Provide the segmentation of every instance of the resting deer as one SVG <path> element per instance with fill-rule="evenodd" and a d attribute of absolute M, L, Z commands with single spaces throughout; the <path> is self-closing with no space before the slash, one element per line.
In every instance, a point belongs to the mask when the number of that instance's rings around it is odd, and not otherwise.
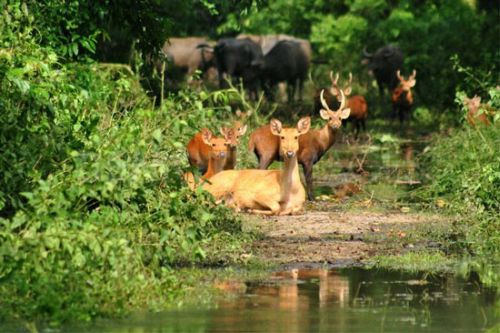
<path fill-rule="evenodd" d="M 203 137 L 203 131 L 207 130 L 209 129 L 203 129 L 193 137 L 189 142 L 187 146 L 187 152 L 190 165 L 198 167 L 201 173 L 203 174 L 207 172 L 210 150 L 210 146 L 205 141 Z M 246 132 L 247 126 L 242 124 L 240 121 L 236 121 L 231 129 L 224 127 L 219 130 L 230 146 L 230 151 L 223 167 L 224 170 L 231 169 L 235 169 L 237 153 L 236 152 L 240 137 Z"/>
<path fill-rule="evenodd" d="M 402 126 L 406 119 L 409 121 L 410 112 L 413 104 L 413 96 L 411 90 L 411 88 L 415 86 L 416 82 L 416 70 L 414 70 L 407 80 L 402 76 L 400 74 L 400 70 L 398 70 L 396 74 L 400 82 L 398 87 L 394 89 L 391 97 L 393 108 L 393 117 L 398 117 L 402 128 Z"/>
<path fill-rule="evenodd" d="M 490 125 L 490 121 L 488 118 L 488 116 L 493 114 L 492 109 L 486 104 L 481 104 L 481 97 L 476 95 L 472 98 L 464 97 L 464 105 L 467 107 L 468 111 L 466 115 L 466 119 L 470 125 L 475 126 L 477 121 L 478 121 L 487 126 Z"/>
<path fill-rule="evenodd" d="M 280 120 L 272 119 L 269 126 L 271 132 L 280 142 L 279 152 L 284 162 L 283 170 L 258 170 L 254 169 L 244 170 L 226 170 L 215 175 L 202 187 L 218 199 L 229 199 L 231 205 L 240 210 L 248 210 L 253 213 L 271 215 L 283 215 L 296 213 L 302 211 L 306 196 L 304 188 L 300 180 L 297 157 L 297 153 L 299 149 L 299 138 L 304 136 L 310 130 L 310 117 L 300 118 L 296 128 L 283 128 Z"/>
<path fill-rule="evenodd" d="M 327 123 L 319 130 L 314 130 L 300 136 L 299 141 L 298 162 L 303 166 L 306 182 L 307 194 L 309 200 L 314 200 L 312 183 L 313 181 L 312 172 L 313 165 L 317 163 L 330 147 L 334 144 L 337 133 L 342 124 L 342 119 L 349 117 L 350 110 L 346 106 L 345 96 L 343 91 L 339 88 L 340 96 L 340 107 L 335 111 L 330 109 L 323 96 L 324 90 L 320 93 L 320 101 L 323 107 L 320 111 L 320 115 Z M 255 153 L 259 162 L 259 169 L 267 169 L 270 164 L 275 160 L 280 160 L 280 140 L 273 134 L 270 126 L 266 125 L 255 130 L 251 135 L 249 143 L 249 150 Z"/>
<path fill-rule="evenodd" d="M 224 138 L 220 138 L 213 136 L 212 132 L 208 129 L 204 128 L 199 134 L 203 143 L 207 146 L 208 165 L 206 170 L 201 179 L 208 180 L 214 175 L 222 171 L 227 162 L 230 152 L 230 147 L 231 143 Z M 184 174 L 184 178 L 192 190 L 197 186 L 193 175 L 190 171 Z"/>

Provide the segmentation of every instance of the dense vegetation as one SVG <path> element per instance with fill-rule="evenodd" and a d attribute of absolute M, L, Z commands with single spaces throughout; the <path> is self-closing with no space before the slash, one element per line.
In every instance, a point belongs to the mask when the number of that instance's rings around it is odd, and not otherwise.
<path fill-rule="evenodd" d="M 241 31 L 260 33 L 287 33 L 312 40 L 316 58 L 344 71 L 352 71 L 361 78 L 356 87 L 373 98 L 375 90 L 360 62 L 363 45 L 372 50 L 385 43 L 399 44 L 407 56 L 404 70 L 418 69 L 417 95 L 420 107 L 418 115 L 435 120 L 451 119 L 454 125 L 463 121 L 463 110 L 454 102 L 455 96 L 479 94 L 494 107 L 499 108 L 498 77 L 498 24 L 494 10 L 486 2 L 410 1 L 347 0 L 338 2 L 301 0 L 260 2 L 234 1 L 104 1 L 90 5 L 83 1 L 32 1 L 0 0 L 3 9 L 0 27 L 0 318 L 19 318 L 28 322 L 42 321 L 57 325 L 69 319 L 87 320 L 99 315 L 112 315 L 144 305 L 150 308 L 166 306 L 181 290 L 182 280 L 175 273 L 175 267 L 192 263 L 219 264 L 232 260 L 248 236 L 241 232 L 241 220 L 228 210 L 215 205 L 206 193 L 190 191 L 184 186 L 181 175 L 186 166 L 184 144 L 201 126 L 215 128 L 232 117 L 227 92 L 199 93 L 188 90 L 162 98 L 163 104 L 157 108 L 142 85 L 148 56 L 155 53 L 168 36 L 202 34 L 209 25 L 212 38 Z M 500 163 L 497 152 L 500 143 L 498 122 L 494 126 L 473 128 L 462 124 L 445 139 L 439 138 L 424 158 L 429 181 L 420 197 L 429 202 L 443 197 L 453 212 L 465 213 L 474 232 L 465 236 L 472 252 L 498 254 Z M 96 60 L 128 63 L 133 66 L 100 63 Z"/>

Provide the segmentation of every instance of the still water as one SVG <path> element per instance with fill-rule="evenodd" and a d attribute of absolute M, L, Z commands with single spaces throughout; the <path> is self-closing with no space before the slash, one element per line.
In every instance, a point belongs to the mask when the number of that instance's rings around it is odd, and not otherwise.
<path fill-rule="evenodd" d="M 223 281 L 216 284 L 223 294 L 211 309 L 189 308 L 154 314 L 139 314 L 119 320 L 99 320 L 91 326 L 79 327 L 65 327 L 64 332 L 128 332 L 132 333 L 153 332 L 157 333 L 178 332 L 479 332 L 500 330 L 499 321 L 500 304 L 497 292 L 494 288 L 484 288 L 474 275 L 466 280 L 452 275 L 431 276 L 424 274 L 413 274 L 356 268 L 327 270 L 323 269 L 297 269 L 276 273 L 263 281 Z"/>

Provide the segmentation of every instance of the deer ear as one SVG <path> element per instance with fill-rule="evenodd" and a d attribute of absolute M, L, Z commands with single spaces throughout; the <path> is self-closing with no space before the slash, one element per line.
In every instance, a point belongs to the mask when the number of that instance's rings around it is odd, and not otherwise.
<path fill-rule="evenodd" d="M 310 128 L 311 122 L 310 117 L 303 117 L 298 121 L 297 128 L 299 132 L 299 135 L 302 135 L 308 132 Z"/>
<path fill-rule="evenodd" d="M 415 86 L 416 82 L 416 80 L 414 79 L 410 79 L 412 80 L 408 81 L 408 85 L 410 88 Z"/>
<path fill-rule="evenodd" d="M 329 120 L 330 116 L 329 117 L 329 112 L 327 110 L 323 109 L 320 110 L 320 115 L 322 119 L 327 120 Z"/>
<path fill-rule="evenodd" d="M 272 119 L 270 123 L 270 128 L 273 135 L 279 136 L 282 130 L 282 123 L 278 120 L 276 119 Z"/>
<path fill-rule="evenodd" d="M 349 96 L 350 95 L 352 91 L 352 87 L 348 86 L 350 87 L 345 88 L 343 91 L 345 96 Z"/>
<path fill-rule="evenodd" d="M 222 136 L 224 136 L 227 140 L 227 137 L 229 133 L 228 129 L 229 130 L 227 127 L 221 127 L 219 130 Z"/>
<path fill-rule="evenodd" d="M 210 142 L 213 136 L 211 131 L 205 128 L 206 129 L 202 129 L 202 137 L 203 141 L 205 144 L 210 145 Z"/>
<path fill-rule="evenodd" d="M 351 111 L 350 108 L 346 108 L 342 110 L 340 116 L 341 119 L 347 119 L 349 116 Z"/>
<path fill-rule="evenodd" d="M 245 126 L 240 127 L 238 130 L 239 135 L 242 136 L 246 133 L 247 129 L 247 125 L 243 125 Z"/>

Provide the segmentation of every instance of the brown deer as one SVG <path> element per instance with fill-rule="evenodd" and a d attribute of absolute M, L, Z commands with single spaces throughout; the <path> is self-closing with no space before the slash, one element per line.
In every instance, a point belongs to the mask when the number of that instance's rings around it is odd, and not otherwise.
<path fill-rule="evenodd" d="M 352 122 L 353 126 L 355 130 L 355 138 L 357 138 L 361 127 L 362 127 L 363 131 L 366 131 L 366 120 L 368 116 L 368 108 L 366 100 L 363 96 L 359 95 L 354 95 L 347 100 L 347 106 L 350 110 L 350 114 L 346 121 L 348 122 Z"/>
<path fill-rule="evenodd" d="M 211 151 L 210 147 L 203 138 L 203 132 L 209 129 L 204 128 L 189 141 L 187 148 L 188 159 L 191 166 L 199 167 L 200 173 L 205 174 L 207 171 L 210 151 Z M 237 153 L 236 152 L 240 137 L 246 133 L 247 126 L 242 124 L 240 121 L 236 121 L 231 128 L 224 127 L 219 130 L 230 146 L 230 150 L 229 155 L 226 160 L 226 163 L 223 168 L 224 170 L 231 169 L 235 169 Z"/>
<path fill-rule="evenodd" d="M 208 183 L 204 184 L 203 188 L 209 192 L 218 200 L 225 199 L 238 210 L 248 210 L 253 213 L 271 215 L 283 215 L 296 213 L 302 211 L 306 196 L 305 191 L 300 179 L 297 156 L 299 149 L 299 138 L 304 136 L 310 130 L 310 117 L 300 118 L 296 128 L 283 128 L 280 120 L 272 119 L 269 126 L 272 135 L 280 141 L 279 153 L 284 161 L 284 166 L 282 170 L 257 170 L 253 169 L 243 170 L 225 170 L 213 176 Z"/>
<path fill-rule="evenodd" d="M 401 128 L 406 120 L 409 121 L 410 113 L 411 109 L 413 105 L 413 97 L 412 93 L 411 88 L 415 86 L 416 82 L 416 70 L 414 70 L 407 80 L 400 74 L 400 69 L 396 73 L 397 77 L 399 80 L 399 86 L 394 89 L 391 97 L 393 108 L 393 117 L 398 117 L 400 122 Z"/>
<path fill-rule="evenodd" d="M 230 143 L 224 138 L 220 138 L 213 136 L 212 132 L 204 127 L 200 133 L 201 139 L 207 148 L 208 164 L 207 168 L 205 172 L 202 176 L 202 179 L 206 181 L 216 174 L 222 171 L 229 157 L 230 153 Z M 197 185 L 194 176 L 191 172 L 186 172 L 183 176 L 189 187 L 193 190 Z"/>
<path fill-rule="evenodd" d="M 464 97 L 464 105 L 467 107 L 468 111 L 466 115 L 466 119 L 470 125 L 475 126 L 478 121 L 487 126 L 490 125 L 490 121 L 487 117 L 493 114 L 491 107 L 485 104 L 481 104 L 481 97 L 476 95 L 472 98 Z"/>
<path fill-rule="evenodd" d="M 221 133 L 229 143 L 230 147 L 229 154 L 226 160 L 226 164 L 224 166 L 223 170 L 235 169 L 237 160 L 237 146 L 241 137 L 245 134 L 247 129 L 247 125 L 243 125 L 242 121 L 235 121 L 232 128 L 222 127 L 220 130 Z"/>
<path fill-rule="evenodd" d="M 331 110 L 324 98 L 324 89 L 320 94 L 320 101 L 323 107 L 320 111 L 320 115 L 327 123 L 319 130 L 313 130 L 306 134 L 299 137 L 299 149 L 297 155 L 299 164 L 302 165 L 305 175 L 308 200 L 314 200 L 312 183 L 313 181 L 312 175 L 313 167 L 335 142 L 337 133 L 342 124 L 342 120 L 348 118 L 350 111 L 346 106 L 345 96 L 343 90 L 339 88 L 340 96 L 340 107 L 335 111 Z M 266 125 L 257 129 L 251 134 L 249 144 L 249 150 L 255 153 L 259 162 L 259 169 L 267 169 L 270 164 L 275 160 L 280 160 L 280 140 L 274 135 L 270 126 Z"/>

